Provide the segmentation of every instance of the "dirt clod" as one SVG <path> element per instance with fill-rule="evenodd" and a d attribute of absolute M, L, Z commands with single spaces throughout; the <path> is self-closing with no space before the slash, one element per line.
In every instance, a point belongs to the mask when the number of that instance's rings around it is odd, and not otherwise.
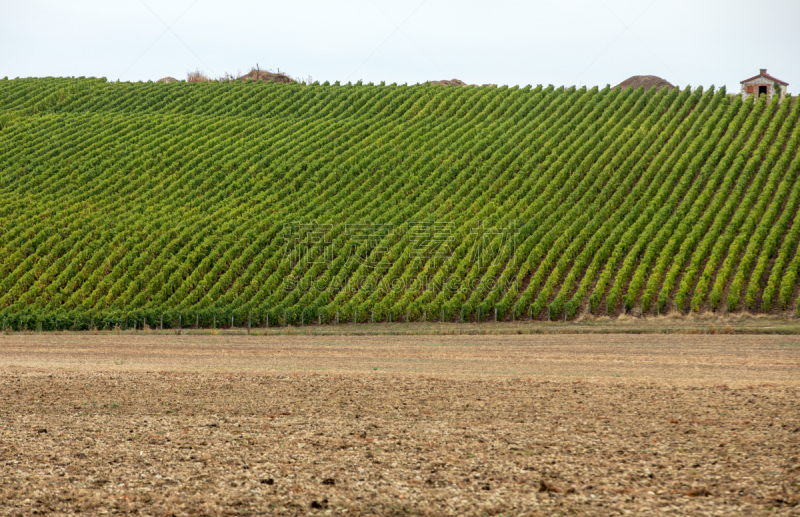
<path fill-rule="evenodd" d="M 558 493 L 562 492 L 562 490 L 554 485 L 550 484 L 543 480 L 540 480 L 539 488 L 539 492 L 551 492 Z"/>
<path fill-rule="evenodd" d="M 323 500 L 319 502 L 315 501 L 312 501 L 310 505 L 312 509 L 324 509 L 328 507 L 328 501 L 327 499 L 323 499 Z"/>

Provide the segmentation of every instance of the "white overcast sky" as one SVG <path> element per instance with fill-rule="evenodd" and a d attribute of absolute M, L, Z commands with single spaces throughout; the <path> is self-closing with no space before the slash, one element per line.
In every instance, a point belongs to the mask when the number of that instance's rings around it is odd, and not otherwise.
<path fill-rule="evenodd" d="M 63 76 L 92 76 L 124 81 L 155 80 L 165 76 L 185 78 L 187 71 L 199 68 L 212 76 L 247 71 L 253 66 L 284 71 L 296 77 L 312 76 L 314 80 L 412 83 L 457 78 L 474 84 L 614 85 L 633 75 L 657 75 L 679 86 L 726 86 L 732 91 L 739 91 L 739 82 L 767 68 L 771 74 L 790 83 L 789 92 L 800 93 L 800 0 L 402 0 L 225 0 L 0 0 L 0 77 Z"/>

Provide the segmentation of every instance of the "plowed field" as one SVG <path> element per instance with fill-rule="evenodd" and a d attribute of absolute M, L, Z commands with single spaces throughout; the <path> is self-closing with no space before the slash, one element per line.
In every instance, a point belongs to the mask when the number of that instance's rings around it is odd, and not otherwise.
<path fill-rule="evenodd" d="M 24 334 L 0 335 L 0 515 L 81 513 L 339 515 L 607 515 L 632 513 L 711 515 L 800 515 L 800 337 L 716 335 L 301 336 Z"/>

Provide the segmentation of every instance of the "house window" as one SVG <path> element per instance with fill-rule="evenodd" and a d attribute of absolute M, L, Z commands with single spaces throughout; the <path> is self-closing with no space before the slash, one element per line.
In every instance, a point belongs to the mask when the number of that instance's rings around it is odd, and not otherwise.
<path fill-rule="evenodd" d="M 747 94 L 751 94 L 754 93 L 755 89 L 756 88 L 752 85 L 747 85 L 746 88 L 746 92 Z"/>
<path fill-rule="evenodd" d="M 764 85 L 762 85 L 758 87 L 758 94 L 759 96 L 763 94 L 764 95 L 768 95 L 768 87 Z"/>

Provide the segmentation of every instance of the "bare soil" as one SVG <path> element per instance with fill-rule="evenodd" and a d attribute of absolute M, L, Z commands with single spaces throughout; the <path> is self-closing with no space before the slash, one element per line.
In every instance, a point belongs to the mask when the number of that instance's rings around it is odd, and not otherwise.
<path fill-rule="evenodd" d="M 278 83 L 293 83 L 295 81 L 283 73 L 273 73 L 268 71 L 252 69 L 249 73 L 241 76 L 237 80 L 245 81 L 249 79 L 253 81 L 259 81 L 268 82 L 272 81 Z"/>
<path fill-rule="evenodd" d="M 671 89 L 675 86 L 660 77 L 649 75 L 644 76 L 632 76 L 616 86 L 622 89 L 628 88 L 632 88 L 636 89 L 642 87 L 646 89 L 655 88 L 659 89 L 665 87 Z"/>
<path fill-rule="evenodd" d="M 466 86 L 468 84 L 458 79 L 453 79 L 450 80 L 429 81 L 429 84 L 435 85 L 452 86 Z"/>
<path fill-rule="evenodd" d="M 755 515 L 800 515 L 800 337 L 723 335 L 576 335 L 332 336 L 178 335 L 132 332 L 117 334 L 60 333 L 0 335 L 0 515 L 83 513 L 337 515 L 610 515 L 614 514 Z"/>

